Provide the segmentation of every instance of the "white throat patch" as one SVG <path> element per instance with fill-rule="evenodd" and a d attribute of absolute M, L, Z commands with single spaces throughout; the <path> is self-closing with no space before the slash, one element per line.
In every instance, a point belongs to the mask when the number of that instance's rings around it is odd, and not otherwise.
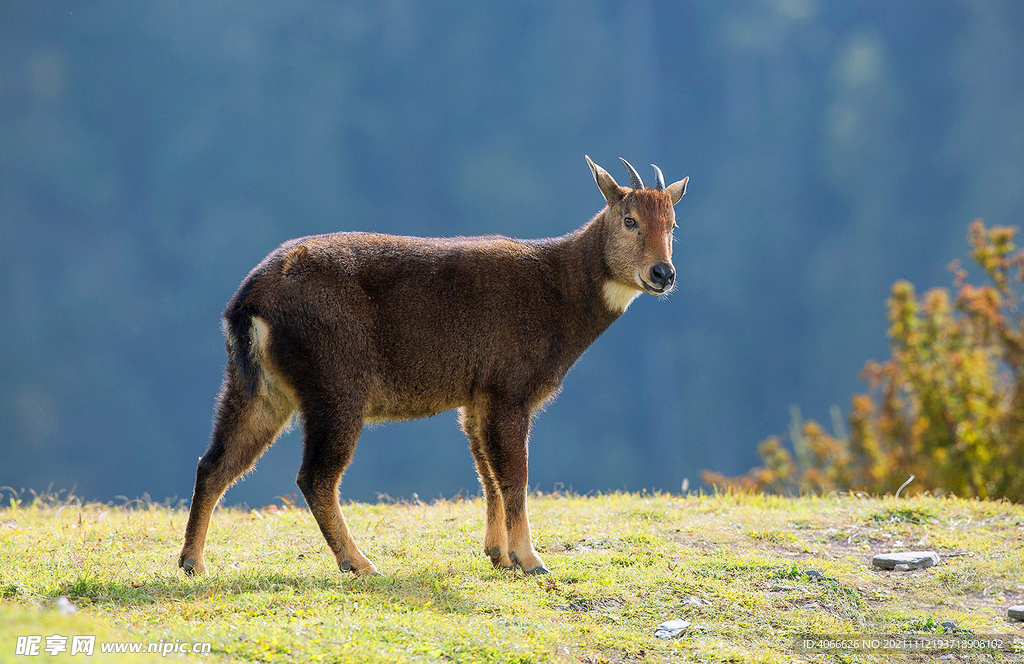
<path fill-rule="evenodd" d="M 629 285 L 625 285 L 614 281 L 609 280 L 604 283 L 603 290 L 603 295 L 605 303 L 609 309 L 616 313 L 622 314 L 637 296 L 641 294 L 641 291 L 634 287 Z"/>

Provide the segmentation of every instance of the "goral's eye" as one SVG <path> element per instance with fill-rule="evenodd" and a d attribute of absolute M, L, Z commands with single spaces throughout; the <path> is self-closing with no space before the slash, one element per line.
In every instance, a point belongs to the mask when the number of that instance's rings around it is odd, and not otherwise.
<path fill-rule="evenodd" d="M 628 228 L 632 229 L 637 227 L 637 222 L 634 218 L 630 217 L 625 217 L 624 221 L 624 225 Z"/>

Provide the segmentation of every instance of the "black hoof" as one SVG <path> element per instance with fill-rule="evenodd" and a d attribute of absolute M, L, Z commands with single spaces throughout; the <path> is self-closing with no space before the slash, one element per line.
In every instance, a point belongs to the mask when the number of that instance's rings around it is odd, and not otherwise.
<path fill-rule="evenodd" d="M 195 562 L 196 562 L 194 558 L 187 558 L 189 559 L 179 560 L 179 567 L 182 568 L 186 576 L 194 576 L 195 572 Z"/>
<path fill-rule="evenodd" d="M 339 564 L 340 571 L 347 572 L 352 569 L 352 564 L 350 560 L 345 560 Z"/>
<path fill-rule="evenodd" d="M 542 566 L 538 566 L 538 567 L 528 571 L 525 571 L 525 574 L 530 575 L 543 575 L 550 574 L 549 570 Z"/>
<path fill-rule="evenodd" d="M 371 578 L 376 577 L 382 577 L 385 576 L 381 573 L 377 571 L 374 571 L 370 576 Z"/>

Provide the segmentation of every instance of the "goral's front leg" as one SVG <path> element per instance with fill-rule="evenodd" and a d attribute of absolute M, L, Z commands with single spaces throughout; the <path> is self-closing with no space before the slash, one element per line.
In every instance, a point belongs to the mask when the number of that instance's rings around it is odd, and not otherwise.
<path fill-rule="evenodd" d="M 528 439 L 530 420 L 529 412 L 519 407 L 496 404 L 489 411 L 487 420 L 482 428 L 482 436 L 490 466 L 501 496 L 501 501 L 504 511 L 504 525 L 509 563 L 519 567 L 527 574 L 549 574 L 533 545 L 526 505 L 526 497 L 528 477 Z"/>

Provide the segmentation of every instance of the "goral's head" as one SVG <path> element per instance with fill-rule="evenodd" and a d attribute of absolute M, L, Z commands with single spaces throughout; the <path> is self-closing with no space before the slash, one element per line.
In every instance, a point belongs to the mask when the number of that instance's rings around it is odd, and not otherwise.
<path fill-rule="evenodd" d="M 630 177 L 630 187 L 619 186 L 607 171 L 586 157 L 594 177 L 608 205 L 604 218 L 605 230 L 605 261 L 611 275 L 604 287 L 605 299 L 613 309 L 623 310 L 641 291 L 661 296 L 674 288 L 676 272 L 672 263 L 672 234 L 676 224 L 674 206 L 685 193 L 688 177 L 666 186 L 660 169 L 652 164 L 655 174 L 655 182 L 652 188 L 645 187 L 638 173 L 626 160 L 620 158 Z"/>

